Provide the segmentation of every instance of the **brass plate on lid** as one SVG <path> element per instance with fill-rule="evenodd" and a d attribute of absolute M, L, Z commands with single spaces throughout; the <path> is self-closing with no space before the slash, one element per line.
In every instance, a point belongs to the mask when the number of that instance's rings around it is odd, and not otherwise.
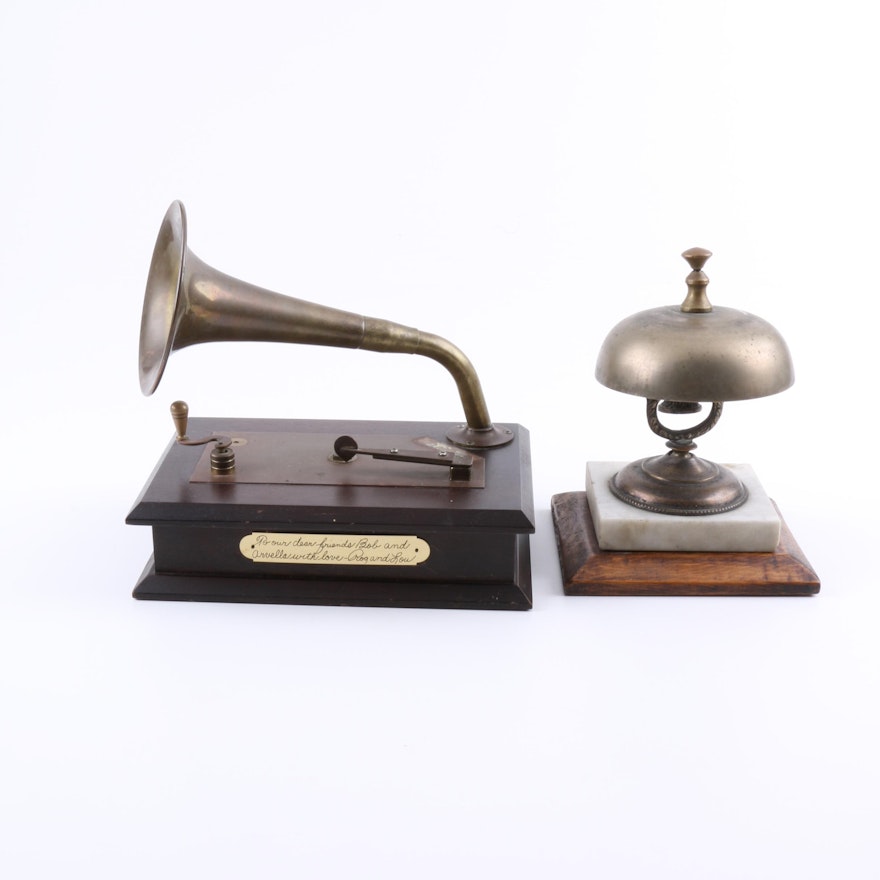
<path fill-rule="evenodd" d="M 238 433 L 226 430 L 219 423 L 215 432 L 232 437 L 235 454 L 235 471 L 230 474 L 216 475 L 211 472 L 209 446 L 202 454 L 189 481 L 195 483 L 229 483 L 432 488 L 485 488 L 485 458 L 474 454 L 470 480 L 451 480 L 447 467 L 425 464 L 382 460 L 358 454 L 349 462 L 333 461 L 333 447 L 338 434 L 321 434 L 270 432 Z M 365 446 L 405 449 L 440 450 L 461 451 L 458 447 L 426 437 L 412 438 L 391 435 L 365 434 L 356 439 Z"/>

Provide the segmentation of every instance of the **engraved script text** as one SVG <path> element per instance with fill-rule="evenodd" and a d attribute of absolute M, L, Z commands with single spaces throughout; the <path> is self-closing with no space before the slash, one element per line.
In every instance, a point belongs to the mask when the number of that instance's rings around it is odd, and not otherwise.
<path fill-rule="evenodd" d="M 415 536 L 393 536 L 280 533 L 251 533 L 240 540 L 240 552 L 253 562 L 272 563 L 350 565 L 413 566 L 428 560 L 430 548 L 426 541 Z"/>

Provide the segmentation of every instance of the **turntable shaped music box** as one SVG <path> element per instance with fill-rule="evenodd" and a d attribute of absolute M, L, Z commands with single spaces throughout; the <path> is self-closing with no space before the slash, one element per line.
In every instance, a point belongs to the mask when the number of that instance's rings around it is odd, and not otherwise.
<path fill-rule="evenodd" d="M 190 418 L 187 405 L 179 400 L 170 406 L 176 433 L 127 518 L 126 523 L 152 526 L 154 552 L 132 594 L 139 599 L 480 609 L 529 609 L 532 601 L 529 542 L 534 523 L 528 431 L 516 424 L 495 425 L 490 419 L 477 374 L 465 355 L 447 340 L 402 325 L 305 302 L 244 283 L 207 266 L 187 248 L 184 205 L 174 202 L 167 211 L 156 242 L 145 293 L 139 352 L 141 389 L 148 396 L 156 389 L 171 351 L 198 343 L 242 340 L 285 342 L 423 355 L 441 363 L 456 380 L 466 423 L 284 419 Z"/>
<path fill-rule="evenodd" d="M 820 582 L 749 465 L 719 465 L 694 455 L 695 439 L 709 431 L 719 420 L 724 402 L 759 398 L 785 390 L 795 381 L 791 357 L 783 338 L 767 321 L 740 310 L 712 306 L 705 291 L 709 280 L 702 269 L 711 252 L 695 247 L 682 255 L 690 265 L 687 296 L 681 305 L 645 310 L 619 322 L 608 335 L 597 357 L 596 378 L 607 387 L 647 399 L 647 419 L 652 430 L 667 441 L 669 452 L 630 463 L 588 461 L 586 491 L 554 495 L 551 504 L 565 591 L 567 595 L 741 595 L 803 596 L 819 592 Z M 673 430 L 662 423 L 660 413 L 690 417 L 701 411 L 703 402 L 711 403 L 709 414 L 693 427 Z"/>

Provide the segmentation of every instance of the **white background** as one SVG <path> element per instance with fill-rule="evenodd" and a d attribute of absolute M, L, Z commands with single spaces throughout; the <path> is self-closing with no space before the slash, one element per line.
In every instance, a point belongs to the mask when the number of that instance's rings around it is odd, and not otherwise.
<path fill-rule="evenodd" d="M 648 2 L 230 2 L 72 3 L 6 0 L 0 8 L 0 251 L 3 443 L 0 650 L 0 871 L 8 878 L 450 878 L 872 878 L 878 876 L 880 597 L 875 570 L 877 485 L 874 410 L 878 231 L 877 23 L 870 2 Z M 531 430 L 538 532 L 532 537 L 535 610 L 525 613 L 138 603 L 129 594 L 150 552 L 150 532 L 122 522 L 172 432 L 167 405 L 182 396 L 196 415 L 460 420 L 460 403 L 448 374 L 427 359 L 295 346 L 205 345 L 174 354 L 156 396 L 143 399 L 137 385 L 136 348 L 146 270 L 161 217 L 174 197 L 188 206 L 192 250 L 222 271 L 302 298 L 415 326 L 451 339 L 475 361 L 493 418 Z M 632 311 L 681 301 L 687 267 L 678 254 L 692 245 L 712 248 L 710 298 L 766 317 L 785 335 L 796 362 L 796 386 L 775 398 L 732 404 L 700 450 L 711 459 L 752 463 L 823 582 L 814 599 L 564 598 L 548 506 L 553 494 L 582 489 L 585 461 L 635 458 L 663 451 L 645 423 L 643 402 L 597 385 L 594 358 L 608 329 Z"/>

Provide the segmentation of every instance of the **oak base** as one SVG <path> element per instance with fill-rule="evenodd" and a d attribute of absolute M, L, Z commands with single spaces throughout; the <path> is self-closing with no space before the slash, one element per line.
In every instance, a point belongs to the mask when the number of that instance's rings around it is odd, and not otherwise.
<path fill-rule="evenodd" d="M 551 507 L 566 595 L 671 596 L 808 596 L 819 592 L 820 582 L 783 520 L 779 545 L 774 552 L 675 552 L 605 551 L 599 547 L 589 509 L 586 492 L 572 492 L 553 496 Z"/>

